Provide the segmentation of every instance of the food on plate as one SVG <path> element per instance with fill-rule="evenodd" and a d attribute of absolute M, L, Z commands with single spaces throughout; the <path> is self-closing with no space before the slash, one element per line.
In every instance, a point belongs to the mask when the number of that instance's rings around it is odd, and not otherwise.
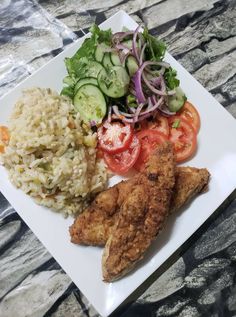
<path fill-rule="evenodd" d="M 153 129 L 143 129 L 137 133 L 137 136 L 139 141 L 141 145 L 141 152 L 139 156 L 134 165 L 134 168 L 139 171 L 141 171 L 145 166 L 145 164 L 148 160 L 151 154 L 159 144 L 161 144 L 168 140 L 168 139 L 165 135 L 158 131 Z"/>
<path fill-rule="evenodd" d="M 131 270 L 137 262 L 143 258 L 144 254 L 156 236 L 163 227 L 166 220 L 169 214 L 169 208 L 175 181 L 175 166 L 174 155 L 171 143 L 166 142 L 159 146 L 155 151 L 146 164 L 144 171 L 140 173 L 137 182 L 132 188 L 129 194 L 121 206 L 116 222 L 106 243 L 102 258 L 102 268 L 104 281 L 110 282 L 119 278 Z"/>
<path fill-rule="evenodd" d="M 187 100 L 184 104 L 184 105 L 179 112 L 179 116 L 184 119 L 188 121 L 189 124 L 191 124 L 197 134 L 200 128 L 200 117 L 198 112 L 196 108 L 188 101 Z"/>
<path fill-rule="evenodd" d="M 9 174 L 10 179 L 15 186 L 22 189 L 26 193 L 33 197 L 38 203 L 59 211 L 65 214 L 75 214 L 83 209 L 94 194 L 106 188 L 108 176 L 104 161 L 96 157 L 96 150 L 97 138 L 90 128 L 82 125 L 81 117 L 79 113 L 75 113 L 74 108 L 69 98 L 61 96 L 49 89 L 32 88 L 24 91 L 22 96 L 17 102 L 9 121 L 9 127 L 10 138 L 9 143 L 5 148 L 5 152 L 1 156 L 3 163 Z"/>
<path fill-rule="evenodd" d="M 163 61 L 166 50 L 166 45 L 160 40 L 152 36 L 146 27 L 142 32 L 140 26 L 134 31 L 127 30 L 127 31 L 112 33 L 111 29 L 105 30 L 101 30 L 98 26 L 94 25 L 90 30 L 92 35 L 85 40 L 81 46 L 73 56 L 65 58 L 65 62 L 68 74 L 64 79 L 64 87 L 61 93 L 71 98 L 74 104 L 75 110 L 81 112 L 81 116 L 85 123 L 95 126 L 99 126 L 106 117 L 119 119 L 124 122 L 135 124 L 153 116 L 159 111 L 167 115 L 171 115 L 180 110 L 183 106 L 186 100 L 186 96 L 180 87 L 176 72 L 169 63 Z"/>
<path fill-rule="evenodd" d="M 200 121 L 198 113 L 194 106 L 187 102 L 186 102 L 180 112 L 168 117 L 165 117 L 160 113 L 146 121 L 142 121 L 141 125 L 137 128 L 133 127 L 130 123 L 105 120 L 98 129 L 98 143 L 108 167 L 112 172 L 119 174 L 126 174 L 131 168 L 135 168 L 137 171 L 141 171 L 144 167 L 145 163 L 156 146 L 168 140 L 174 144 L 174 150 L 177 163 L 182 162 L 190 158 L 196 153 L 197 147 L 197 132 L 199 129 Z M 136 151 L 130 151 L 130 149 L 134 143 L 136 144 Z M 135 142 L 131 140 L 135 138 Z"/>
<path fill-rule="evenodd" d="M 135 176 L 127 180 L 122 181 L 119 183 L 98 194 L 89 207 L 76 218 L 73 224 L 70 228 L 71 242 L 79 244 L 104 246 L 110 234 L 115 223 L 121 206 L 127 196 L 138 181 L 138 173 Z M 207 186 L 209 179 L 209 172 L 205 168 L 183 167 L 176 167 L 174 188 L 170 206 L 170 213 L 173 213 L 177 211 L 199 193 L 203 192 Z"/>
<path fill-rule="evenodd" d="M 188 121 L 183 118 L 179 116 L 172 116 L 168 118 L 170 132 L 169 133 L 169 140 L 173 143 L 175 152 L 176 162 L 182 162 L 190 158 L 195 154 L 197 147 L 197 138 L 196 133 L 193 127 Z"/>
<path fill-rule="evenodd" d="M 205 189 L 209 180 L 209 172 L 205 169 L 201 169 L 190 167 L 175 167 L 175 161 L 173 153 L 173 146 L 168 141 L 158 146 L 154 153 L 152 153 L 144 169 L 133 177 L 114 186 L 100 193 L 86 210 L 75 219 L 74 223 L 70 228 L 71 242 L 81 244 L 106 246 L 103 257 L 103 264 L 104 280 L 111 281 L 120 277 L 133 267 L 134 264 L 143 257 L 144 252 L 161 228 L 164 221 L 170 213 L 179 209 L 194 196 Z"/>
<path fill-rule="evenodd" d="M 168 139 L 174 143 L 176 162 L 182 162 L 187 160 L 195 154 L 197 147 L 197 135 L 200 125 L 200 117 L 195 107 L 188 101 L 177 77 L 177 73 L 170 64 L 164 61 L 166 46 L 162 41 L 152 36 L 145 27 L 143 32 L 139 26 L 134 31 L 126 30 L 114 33 L 109 29 L 104 31 L 95 25 L 91 28 L 91 36 L 84 41 L 82 45 L 73 56 L 64 60 L 68 74 L 64 79 L 64 87 L 60 93 L 72 99 L 75 110 L 79 112 L 84 123 L 98 129 L 99 150 L 111 172 L 123 175 L 133 168 L 139 171 L 144 167 L 145 163 L 156 145 Z M 134 145 L 138 148 L 134 152 Z"/>
<path fill-rule="evenodd" d="M 7 127 L 5 126 L 0 126 L 0 153 L 4 153 L 5 149 L 6 146 L 8 145 L 10 136 L 9 137 L 9 132 Z"/>

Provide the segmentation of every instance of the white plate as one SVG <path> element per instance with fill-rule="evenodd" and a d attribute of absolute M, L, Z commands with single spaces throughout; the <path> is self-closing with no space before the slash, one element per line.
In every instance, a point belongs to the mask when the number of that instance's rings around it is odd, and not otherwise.
<path fill-rule="evenodd" d="M 106 316 L 113 312 L 131 293 L 193 234 L 227 197 L 236 188 L 236 125 L 234 119 L 175 59 L 167 54 L 166 59 L 178 72 L 182 87 L 190 101 L 198 108 L 201 118 L 201 128 L 198 137 L 198 151 L 194 158 L 187 164 L 195 167 L 207 167 L 212 175 L 208 192 L 200 196 L 181 213 L 169 220 L 167 227 L 153 245 L 147 257 L 134 272 L 114 283 L 108 284 L 102 282 L 101 265 L 102 249 L 93 247 L 82 247 L 70 243 L 68 228 L 72 222 L 72 218 L 65 219 L 60 215 L 40 206 L 36 205 L 32 199 L 16 188 L 9 182 L 7 174 L 4 168 L 0 166 L 0 190 L 23 219 L 75 283 L 101 315 Z M 63 52 L 19 85 L 0 100 L 0 124 L 6 124 L 13 107 L 23 88 L 35 86 L 55 88 L 59 93 L 62 87 L 62 80 L 66 74 L 64 60 L 65 56 L 72 56 L 83 42 L 84 38 L 79 40 L 67 50 Z M 138 26 L 125 12 L 120 11 L 100 25 L 105 29 L 110 27 L 114 31 L 119 31 L 125 26 L 132 30 Z M 116 177 L 113 182 L 117 181 Z"/>

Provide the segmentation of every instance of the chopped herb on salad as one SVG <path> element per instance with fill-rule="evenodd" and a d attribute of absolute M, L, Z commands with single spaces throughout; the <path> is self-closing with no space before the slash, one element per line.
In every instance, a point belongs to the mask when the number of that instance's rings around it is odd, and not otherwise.
<path fill-rule="evenodd" d="M 61 93 L 70 97 L 73 101 L 76 110 L 81 112 L 81 117 L 84 122 L 88 124 L 95 123 L 98 127 L 109 112 L 113 118 L 121 119 L 122 121 L 134 124 L 152 116 L 158 111 L 168 115 L 175 114 L 184 104 L 186 98 L 179 86 L 179 81 L 177 78 L 177 73 L 168 63 L 163 61 L 166 50 L 166 45 L 160 40 L 151 35 L 146 27 L 142 33 L 139 26 L 135 31 L 127 31 L 112 33 L 111 29 L 105 30 L 101 30 L 97 25 L 93 25 L 91 29 L 91 37 L 86 39 L 77 52 L 70 58 L 66 58 L 65 62 L 68 74 L 64 79 L 64 87 Z"/>
<path fill-rule="evenodd" d="M 64 87 L 61 93 L 70 97 L 76 110 L 85 124 L 93 127 L 97 130 L 99 155 L 103 157 L 110 170 L 117 174 L 127 173 L 131 168 L 141 171 L 144 167 L 150 155 L 157 145 L 168 140 L 173 143 L 177 163 L 188 159 L 195 153 L 197 145 L 196 137 L 200 124 L 200 118 L 194 106 L 189 103 L 180 85 L 176 70 L 172 68 L 170 64 L 163 60 L 166 52 L 166 45 L 160 40 L 151 35 L 146 27 L 142 33 L 140 27 L 133 31 L 127 30 L 113 34 L 111 30 L 102 30 L 95 25 L 90 29 L 91 37 L 86 39 L 78 51 L 70 58 L 66 58 L 65 62 L 68 74 L 64 79 Z"/>

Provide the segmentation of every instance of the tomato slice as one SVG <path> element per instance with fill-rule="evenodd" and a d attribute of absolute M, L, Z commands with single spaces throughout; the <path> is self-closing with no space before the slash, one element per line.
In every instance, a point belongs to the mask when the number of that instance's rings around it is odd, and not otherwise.
<path fill-rule="evenodd" d="M 119 153 L 127 149 L 131 143 L 133 134 L 133 130 L 130 124 L 126 124 L 118 122 L 111 122 L 105 121 L 101 127 L 99 127 L 98 132 L 98 137 L 99 145 L 101 149 L 108 153 L 113 154 Z"/>
<path fill-rule="evenodd" d="M 141 128 L 146 129 L 150 129 L 158 131 L 166 135 L 167 137 L 169 134 L 169 127 L 167 118 L 160 114 L 159 113 L 156 117 L 149 121 L 150 120 L 144 120 L 146 121 L 141 124 Z"/>
<path fill-rule="evenodd" d="M 186 101 L 184 105 L 178 113 L 179 116 L 184 119 L 188 121 L 193 127 L 196 132 L 197 134 L 200 128 L 200 118 L 199 114 L 197 110 L 190 102 Z"/>
<path fill-rule="evenodd" d="M 141 144 L 141 151 L 137 160 L 134 166 L 136 170 L 140 171 L 145 167 L 145 163 L 146 163 L 151 153 L 156 149 L 157 145 L 158 145 L 168 140 L 167 136 L 164 134 L 156 130 L 148 129 L 146 129 L 141 131 L 136 134 Z"/>
<path fill-rule="evenodd" d="M 182 162 L 188 159 L 195 153 L 197 146 L 196 136 L 196 132 L 190 123 L 186 120 L 179 116 L 168 117 L 168 119 L 170 131 L 169 139 L 174 145 L 175 154 L 176 158 L 176 162 Z"/>
<path fill-rule="evenodd" d="M 110 170 L 117 174 L 124 174 L 128 172 L 134 165 L 140 153 L 141 146 L 138 138 L 134 135 L 131 142 L 130 146 L 124 151 L 120 153 L 114 154 L 109 154 L 108 152 L 104 152 L 104 159 L 108 166 Z"/>

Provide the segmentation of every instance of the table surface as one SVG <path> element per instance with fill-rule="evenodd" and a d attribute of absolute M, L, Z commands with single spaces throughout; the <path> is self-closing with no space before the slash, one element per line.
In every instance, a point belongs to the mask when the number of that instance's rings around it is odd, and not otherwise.
<path fill-rule="evenodd" d="M 138 22 L 145 23 L 153 35 L 157 35 L 167 43 L 169 52 L 236 118 L 236 0 L 230 0 L 141 0 L 128 1 L 110 0 L 51 0 L 1 0 L 0 5 L 0 95 L 4 94 L 67 47 L 86 32 L 92 23 L 100 23 L 120 9 L 124 10 Z M 115 314 L 119 316 L 185 316 L 189 317 L 206 316 L 236 316 L 236 196 L 234 192 L 214 214 L 182 248 L 178 257 L 169 261 L 166 266 L 136 292 L 125 307 Z M 0 316 L 10 317 L 14 316 L 89 317 L 99 316 L 92 306 L 0 193 Z"/>

